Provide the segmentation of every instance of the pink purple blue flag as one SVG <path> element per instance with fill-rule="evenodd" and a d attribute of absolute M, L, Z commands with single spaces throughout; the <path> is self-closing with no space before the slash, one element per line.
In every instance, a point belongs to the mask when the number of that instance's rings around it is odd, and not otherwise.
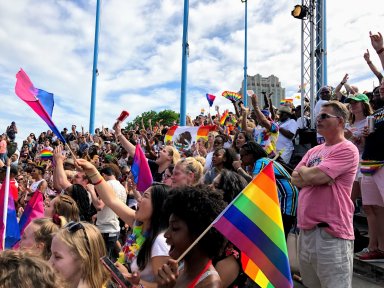
<path fill-rule="evenodd" d="M 36 190 L 33 194 L 31 198 L 26 206 L 22 215 L 20 219 L 19 224 L 20 233 L 22 234 L 24 230 L 27 226 L 33 219 L 38 218 L 44 217 L 44 212 L 43 197 L 42 193 L 38 190 Z"/>
<path fill-rule="evenodd" d="M 144 153 L 141 148 L 140 144 L 137 144 L 136 146 L 134 158 L 133 163 L 131 169 L 131 171 L 134 177 L 134 182 L 136 183 L 138 191 L 143 192 L 148 188 L 150 187 L 153 181 L 153 180 L 150 168 L 148 162 L 147 158 L 146 158 Z"/>
<path fill-rule="evenodd" d="M 212 107 L 214 101 L 216 97 L 215 95 L 209 94 L 207 92 L 206 97 L 210 107 Z"/>
<path fill-rule="evenodd" d="M 0 189 L 0 233 L 1 237 L 0 250 L 12 248 L 20 239 L 20 234 L 15 207 L 14 199 L 13 198 L 14 190 L 15 188 L 17 193 L 17 188 L 15 185 L 11 185 L 10 180 L 10 172 L 8 168 L 7 171 L 6 176 Z"/>
<path fill-rule="evenodd" d="M 52 119 L 52 114 L 54 103 L 53 94 L 40 89 L 35 88 L 33 84 L 27 74 L 21 69 L 16 75 L 17 80 L 15 87 L 15 92 L 17 96 L 31 107 L 46 123 L 57 137 L 64 143 L 66 142 L 64 138 L 53 122 Z"/>

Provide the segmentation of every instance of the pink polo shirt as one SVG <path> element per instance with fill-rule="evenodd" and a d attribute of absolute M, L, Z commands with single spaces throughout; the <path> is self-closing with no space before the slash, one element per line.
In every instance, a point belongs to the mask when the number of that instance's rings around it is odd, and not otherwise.
<path fill-rule="evenodd" d="M 5 140 L 1 140 L 0 143 L 0 154 L 4 154 L 7 153 L 7 142 Z"/>
<path fill-rule="evenodd" d="M 359 155 L 357 147 L 349 141 L 346 140 L 337 144 L 330 146 L 324 144 L 316 146 L 308 151 L 296 168 L 297 169 L 302 166 L 313 167 L 317 167 L 335 181 L 330 185 L 327 184 L 314 186 L 308 186 L 301 189 L 299 193 L 298 206 L 298 227 L 302 229 L 312 229 L 318 224 L 323 222 L 328 224 L 327 232 L 335 237 L 350 240 L 354 240 L 353 218 L 354 206 L 351 200 L 351 195 L 352 187 L 358 167 L 359 159 Z"/>

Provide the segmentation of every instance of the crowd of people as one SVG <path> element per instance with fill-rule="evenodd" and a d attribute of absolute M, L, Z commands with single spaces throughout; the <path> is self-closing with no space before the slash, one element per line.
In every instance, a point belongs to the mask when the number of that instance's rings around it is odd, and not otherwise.
<path fill-rule="evenodd" d="M 217 115 L 199 115 L 194 119 L 188 117 L 187 124 L 191 126 L 212 125 L 207 137 L 199 137 L 188 149 L 178 150 L 171 141 L 164 140 L 169 127 L 160 123 L 126 130 L 118 120 L 111 128 L 96 129 L 92 134 L 72 124 L 71 131 L 65 128 L 61 133 L 68 145 L 64 144 L 49 130 L 38 135 L 32 132 L 18 149 L 14 143 L 18 132 L 15 121 L 6 128 L 0 142 L 0 182 L 4 181 L 7 162 L 10 163 L 10 177 L 18 192 L 13 196 L 18 217 L 22 215 L 28 202 L 38 192 L 44 197 L 44 216 L 32 220 L 24 230 L 17 251 L 6 250 L 0 253 L 0 283 L 5 283 L 3 287 L 15 287 L 18 280 L 31 287 L 114 287 L 111 276 L 100 260 L 104 256 L 108 256 L 129 282 L 136 287 L 251 287 L 252 282 L 242 270 L 241 251 L 213 228 L 179 261 L 184 252 L 222 211 L 267 164 L 273 163 L 285 236 L 296 226 L 300 229 L 299 246 L 300 271 L 303 282 L 307 287 L 351 287 L 354 256 L 364 261 L 384 261 L 384 226 L 380 224 L 384 219 L 384 130 L 384 80 L 366 52 L 364 59 L 382 84 L 371 91 L 359 92 L 359 88 L 348 84 L 348 73 L 335 88 L 329 86 L 321 87 L 314 111 L 310 111 L 308 102 L 303 109 L 288 102 L 276 108 L 272 105 L 271 98 L 265 95 L 263 108 L 258 95 L 251 95 L 251 107 L 246 107 L 239 101 L 233 102 L 234 112 L 230 112 L 224 123 L 217 107 Z M 353 217 L 357 198 L 361 197 L 369 228 L 369 246 L 354 255 L 353 242 L 354 236 Z M 132 167 L 137 145 L 141 145 L 147 159 L 153 183 L 146 191 L 137 191 Z M 384 68 L 383 37 L 379 33 L 369 36 Z M 316 123 L 317 134 L 309 129 L 311 112 Z"/>

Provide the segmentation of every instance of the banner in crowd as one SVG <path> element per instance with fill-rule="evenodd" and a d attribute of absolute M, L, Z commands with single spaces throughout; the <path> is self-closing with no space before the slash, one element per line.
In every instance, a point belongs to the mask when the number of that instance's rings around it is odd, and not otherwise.
<path fill-rule="evenodd" d="M 231 242 L 242 251 L 242 264 L 244 272 L 261 287 L 293 287 L 289 263 L 286 243 L 273 167 L 273 161 L 271 161 L 215 220 L 213 226 L 219 231 Z"/>
<path fill-rule="evenodd" d="M 208 133 L 215 130 L 216 126 L 212 125 L 202 126 L 179 126 L 175 125 L 170 128 L 167 133 L 164 140 L 165 144 L 171 142 L 174 146 L 174 147 L 180 151 L 185 151 L 190 150 L 193 144 L 196 143 L 199 138 L 203 138 L 207 140 L 208 138 Z"/>

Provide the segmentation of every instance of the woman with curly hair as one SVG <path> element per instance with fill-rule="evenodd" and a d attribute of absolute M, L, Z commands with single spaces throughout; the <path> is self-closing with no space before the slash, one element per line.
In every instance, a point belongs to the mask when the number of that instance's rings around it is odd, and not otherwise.
<path fill-rule="evenodd" d="M 69 287 L 82 287 L 97 288 L 104 287 L 109 279 L 107 270 L 105 269 L 99 259 L 107 254 L 103 238 L 97 227 L 91 224 L 84 222 L 70 222 L 65 226 L 53 237 L 51 248 L 52 254 L 49 261 L 52 266 L 59 274 Z"/>
<path fill-rule="evenodd" d="M 164 234 L 170 247 L 169 255 L 173 258 L 159 269 L 159 287 L 222 287 L 220 277 L 212 264 L 211 259 L 219 255 L 224 243 L 224 238 L 216 229 L 210 229 L 200 240 L 184 257 L 182 261 L 178 263 L 177 260 L 213 221 L 226 206 L 221 194 L 209 186 L 204 185 L 190 186 L 173 189 L 164 206 L 164 211 L 170 214 L 168 228 Z"/>
<path fill-rule="evenodd" d="M 20 250 L 27 251 L 34 254 L 39 255 L 44 259 L 47 260 L 51 257 L 51 245 L 52 239 L 54 234 L 58 232 L 61 227 L 67 223 L 64 217 L 55 215 L 54 218 L 38 218 L 31 221 L 24 230 L 19 245 Z"/>

